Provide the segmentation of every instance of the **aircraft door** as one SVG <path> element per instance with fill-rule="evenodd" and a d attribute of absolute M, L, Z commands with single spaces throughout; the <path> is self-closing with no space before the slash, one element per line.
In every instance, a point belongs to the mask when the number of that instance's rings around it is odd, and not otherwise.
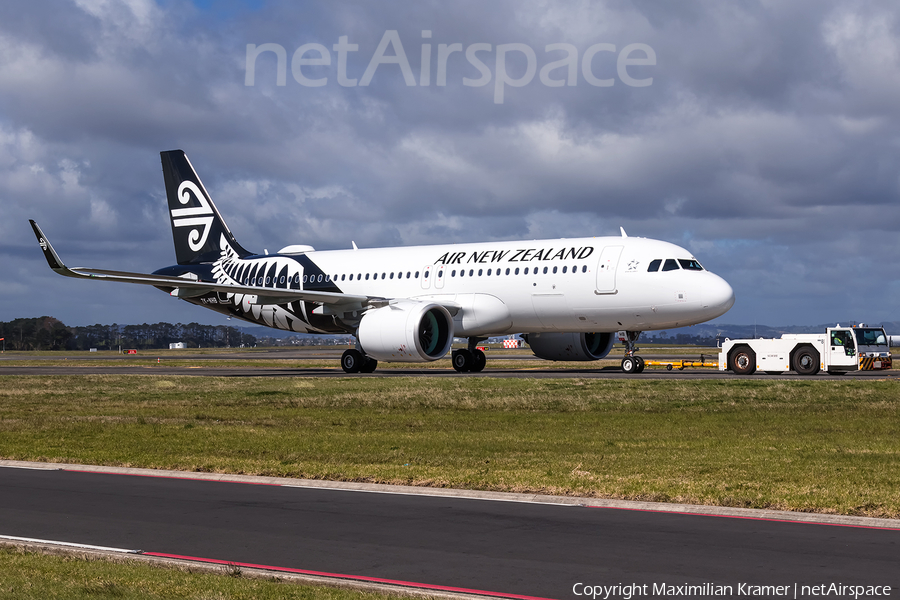
<path fill-rule="evenodd" d="M 602 251 L 598 262 L 596 280 L 596 291 L 599 293 L 616 293 L 616 271 L 620 256 L 624 246 L 607 246 Z"/>
<path fill-rule="evenodd" d="M 444 282 L 445 268 L 443 265 L 435 268 L 437 272 L 433 274 L 434 278 L 435 278 L 434 283 L 435 288 L 439 288 L 439 289 L 444 287 Z"/>

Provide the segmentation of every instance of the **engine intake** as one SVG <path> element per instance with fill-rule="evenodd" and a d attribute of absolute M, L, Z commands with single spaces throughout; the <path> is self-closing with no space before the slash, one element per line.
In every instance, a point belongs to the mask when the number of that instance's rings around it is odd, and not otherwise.
<path fill-rule="evenodd" d="M 565 361 L 589 361 L 601 359 L 608 355 L 615 340 L 615 334 L 606 332 L 599 333 L 532 333 L 527 335 L 527 341 L 535 355 L 546 360 Z"/>
<path fill-rule="evenodd" d="M 382 361 L 407 362 L 424 362 L 437 360 L 447 354 L 453 339 L 453 320 L 446 308 L 438 304 L 412 301 L 403 301 L 368 311 L 362 316 L 357 332 L 357 338 L 362 349 L 367 356 Z"/>

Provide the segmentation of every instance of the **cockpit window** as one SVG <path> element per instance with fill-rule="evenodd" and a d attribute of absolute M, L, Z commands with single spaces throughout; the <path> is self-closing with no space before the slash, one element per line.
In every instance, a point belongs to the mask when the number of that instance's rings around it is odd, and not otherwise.
<path fill-rule="evenodd" d="M 662 260 L 660 259 L 656 259 L 650 262 L 648 269 L 648 272 L 657 272 L 662 262 Z"/>
<path fill-rule="evenodd" d="M 696 260 L 690 259 L 677 259 L 683 269 L 687 270 L 702 271 L 703 267 Z"/>
<path fill-rule="evenodd" d="M 679 268 L 677 261 L 674 259 L 666 259 L 662 269 L 664 271 L 678 270 Z"/>

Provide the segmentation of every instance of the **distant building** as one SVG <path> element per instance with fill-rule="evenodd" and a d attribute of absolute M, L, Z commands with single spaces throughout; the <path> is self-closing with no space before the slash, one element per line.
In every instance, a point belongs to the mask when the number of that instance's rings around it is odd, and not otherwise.
<path fill-rule="evenodd" d="M 186 346 L 187 347 L 185 342 L 175 342 L 169 344 L 169 349 L 186 349 Z"/>

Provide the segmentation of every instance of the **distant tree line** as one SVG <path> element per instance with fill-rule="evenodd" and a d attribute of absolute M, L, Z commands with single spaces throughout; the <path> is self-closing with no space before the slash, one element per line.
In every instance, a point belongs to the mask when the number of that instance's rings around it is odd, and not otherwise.
<path fill-rule="evenodd" d="M 134 325 L 96 325 L 77 327 L 69 327 L 53 317 L 45 316 L 37 318 L 21 318 L 8 322 L 0 322 L 0 338 L 4 338 L 5 348 L 9 350 L 87 350 L 91 348 L 102 350 L 122 348 L 149 349 L 167 349 L 170 343 L 183 342 L 190 348 L 203 347 L 239 347 L 242 343 L 245 347 L 256 345 L 256 338 L 235 327 L 204 325 L 196 323 L 182 324 L 162 323 Z"/>

